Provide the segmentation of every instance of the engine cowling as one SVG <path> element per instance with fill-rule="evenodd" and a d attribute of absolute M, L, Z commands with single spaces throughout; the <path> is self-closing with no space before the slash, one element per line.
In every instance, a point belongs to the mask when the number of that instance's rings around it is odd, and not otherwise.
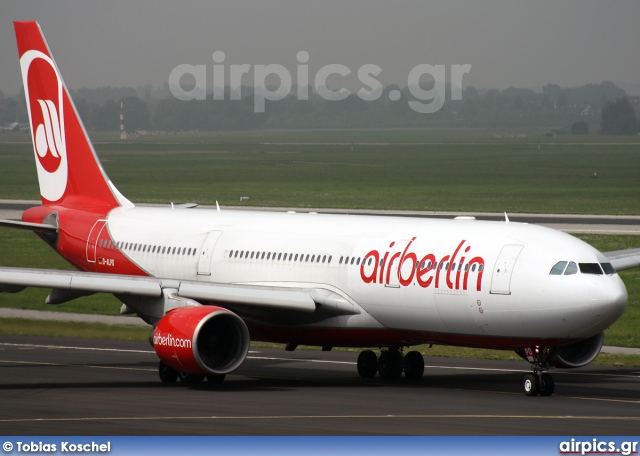
<path fill-rule="evenodd" d="M 567 345 L 561 346 L 557 348 L 553 356 L 549 361 L 550 365 L 561 368 L 576 368 L 584 366 L 593 361 L 598 355 L 603 344 L 604 337 L 604 333 L 600 333 L 587 339 Z"/>
<path fill-rule="evenodd" d="M 201 306 L 199 307 L 176 308 L 170 311 L 159 321 L 153 332 L 152 343 L 157 354 L 163 362 L 180 372 L 202 375 L 222 375 L 232 372 L 242 364 L 249 350 L 250 337 L 247 327 L 240 317 L 227 309 L 211 306 Z"/>

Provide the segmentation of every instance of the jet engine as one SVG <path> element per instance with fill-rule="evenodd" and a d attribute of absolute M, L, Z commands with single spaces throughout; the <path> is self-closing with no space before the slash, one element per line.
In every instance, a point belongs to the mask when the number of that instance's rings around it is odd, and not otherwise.
<path fill-rule="evenodd" d="M 598 355 L 603 344 L 604 333 L 600 333 L 587 339 L 567 345 L 564 345 L 556 348 L 555 352 L 549 362 L 550 365 L 561 368 L 576 368 L 584 366 L 593 361 Z"/>
<path fill-rule="evenodd" d="M 198 306 L 172 309 L 158 323 L 152 334 L 152 343 L 157 354 L 163 362 L 177 371 L 189 374 L 206 375 L 222 375 L 232 372 L 242 364 L 249 350 L 250 337 L 247 327 L 240 317 L 227 309 L 211 306 Z"/>
<path fill-rule="evenodd" d="M 566 345 L 555 347 L 548 347 L 541 351 L 544 355 L 538 355 L 537 361 L 543 361 L 554 367 L 563 368 L 576 368 L 584 366 L 592 362 L 598 355 L 603 344 L 604 334 L 601 333 L 586 339 Z M 516 353 L 524 359 L 531 362 L 524 350 L 517 350 Z"/>

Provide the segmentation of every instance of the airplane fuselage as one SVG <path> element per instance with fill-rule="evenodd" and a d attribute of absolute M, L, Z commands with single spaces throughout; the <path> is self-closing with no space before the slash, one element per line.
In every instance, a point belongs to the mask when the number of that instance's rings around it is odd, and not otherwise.
<path fill-rule="evenodd" d="M 421 342 L 514 349 L 543 341 L 556 345 L 586 338 L 605 330 L 624 310 L 627 291 L 617 274 L 592 274 L 550 275 L 551 268 L 560 261 L 588 264 L 607 263 L 606 258 L 591 246 L 569 235 L 543 227 L 518 223 L 476 221 L 467 217 L 455 220 L 251 211 L 120 207 L 103 216 L 59 209 L 61 230 L 57 250 L 74 265 L 86 271 L 150 276 L 193 281 L 300 288 L 322 287 L 342 297 L 359 313 L 328 318 L 276 315 L 268 326 L 247 320 L 254 339 L 305 344 L 367 346 L 378 344 L 381 338 L 388 344 L 413 345 Z M 41 210 L 36 207 L 34 220 L 42 220 Z M 23 220 L 31 219 L 28 211 Z"/>

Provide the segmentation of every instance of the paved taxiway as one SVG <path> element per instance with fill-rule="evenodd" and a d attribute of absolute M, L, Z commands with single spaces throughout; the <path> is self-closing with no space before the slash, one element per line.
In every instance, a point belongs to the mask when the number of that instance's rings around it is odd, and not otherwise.
<path fill-rule="evenodd" d="M 537 224 L 572 233 L 615 234 L 625 234 L 640 235 L 640 216 L 585 215 L 547 214 L 508 214 L 510 221 Z M 474 217 L 479 220 L 492 220 L 497 221 L 506 219 L 504 213 L 448 212 L 420 211 L 374 210 L 334 209 L 322 209 L 306 208 L 302 210 L 294 208 L 270 208 L 239 206 L 226 207 L 222 209 L 270 211 L 292 211 L 343 214 L 401 216 L 431 218 L 453 218 L 461 215 Z M 0 219 L 20 219 L 23 211 L 40 203 L 34 200 L 0 200 Z M 203 208 L 216 208 L 211 206 L 199 206 Z M 160 206 L 143 204 L 140 206 Z"/>
<path fill-rule="evenodd" d="M 0 428 L 5 435 L 202 435 L 359 435 L 363 434 L 472 435 L 636 435 L 640 426 L 640 368 L 626 368 L 591 366 L 574 371 L 554 371 L 557 393 L 551 397 L 525 397 L 520 390 L 521 377 L 528 368 L 527 362 L 426 358 L 426 375 L 421 381 L 360 379 L 355 370 L 356 352 L 283 351 L 270 349 L 253 350 L 243 365 L 220 386 L 204 384 L 189 387 L 181 384 L 161 384 L 156 373 L 157 357 L 146 343 L 114 341 L 88 341 L 12 336 L 0 336 Z"/>

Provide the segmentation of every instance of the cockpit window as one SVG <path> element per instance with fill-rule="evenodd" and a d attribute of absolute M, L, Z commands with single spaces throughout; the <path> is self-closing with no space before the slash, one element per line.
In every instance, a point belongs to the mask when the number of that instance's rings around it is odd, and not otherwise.
<path fill-rule="evenodd" d="M 602 275 L 603 275 L 603 271 L 598 263 L 580 263 L 579 265 L 581 273 L 587 274 Z"/>
<path fill-rule="evenodd" d="M 611 263 L 601 263 L 602 268 L 607 275 L 612 275 L 616 273 L 616 271 L 613 267 Z"/>
<path fill-rule="evenodd" d="M 555 264 L 552 268 L 550 272 L 550 275 L 562 275 L 563 272 L 567 264 L 567 261 L 559 261 L 559 262 Z"/>
<path fill-rule="evenodd" d="M 564 273 L 564 275 L 572 275 L 577 273 L 578 272 L 578 268 L 575 262 L 571 261 L 568 265 Z"/>

